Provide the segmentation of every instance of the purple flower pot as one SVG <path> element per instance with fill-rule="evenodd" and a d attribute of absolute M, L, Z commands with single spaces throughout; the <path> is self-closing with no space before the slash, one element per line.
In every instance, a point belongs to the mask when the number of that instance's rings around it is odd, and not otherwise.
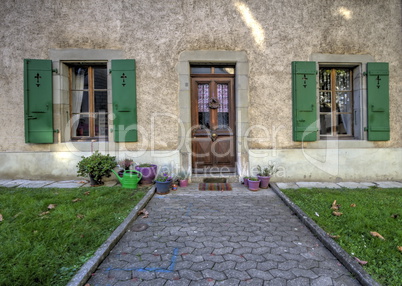
<path fill-rule="evenodd" d="M 157 165 L 152 164 L 150 167 L 145 167 L 135 166 L 135 170 L 141 172 L 142 176 L 142 178 L 139 183 L 142 184 L 152 184 L 154 179 L 155 179 L 157 172 Z"/>
<path fill-rule="evenodd" d="M 260 188 L 265 189 L 267 189 L 269 186 L 270 178 L 272 177 L 268 176 L 258 176 L 260 175 L 257 176 L 260 181 L 261 179 Z"/>
<path fill-rule="evenodd" d="M 248 187 L 250 191 L 257 191 L 259 190 L 260 182 L 261 182 L 260 180 L 256 181 L 248 180 Z"/>
<path fill-rule="evenodd" d="M 186 179 L 184 180 L 179 180 L 179 183 L 180 187 L 187 187 L 188 185 L 188 180 Z"/>
<path fill-rule="evenodd" d="M 244 178 L 243 181 L 244 182 L 244 186 L 248 187 L 249 184 L 247 183 L 249 182 L 248 178 Z"/>

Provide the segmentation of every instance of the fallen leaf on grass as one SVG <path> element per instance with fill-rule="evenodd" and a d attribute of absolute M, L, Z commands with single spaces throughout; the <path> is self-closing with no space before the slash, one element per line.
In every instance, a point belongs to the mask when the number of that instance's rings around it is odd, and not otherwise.
<path fill-rule="evenodd" d="M 51 212 L 49 211 L 45 211 L 47 212 L 43 212 L 39 214 L 39 216 L 43 216 L 48 214 Z"/>
<path fill-rule="evenodd" d="M 0 215 L 0 222 L 4 221 L 3 220 L 3 217 L 1 213 Z"/>
<path fill-rule="evenodd" d="M 402 251 L 402 246 L 397 246 L 397 248 L 401 253 Z"/>
<path fill-rule="evenodd" d="M 356 207 L 356 203 L 355 205 L 354 203 L 349 206 L 351 207 Z"/>
<path fill-rule="evenodd" d="M 383 240 L 385 240 L 385 238 L 377 232 L 373 231 L 370 232 L 370 233 L 373 237 L 377 237 Z"/>
<path fill-rule="evenodd" d="M 332 235 L 328 233 L 327 234 L 328 236 L 334 239 L 336 239 L 340 238 L 340 235 Z"/>
<path fill-rule="evenodd" d="M 75 198 L 77 199 L 72 200 L 72 202 L 77 202 L 82 200 L 79 198 Z"/>
<path fill-rule="evenodd" d="M 88 191 L 83 194 L 85 195 L 90 195 L 90 191 Z"/>
<path fill-rule="evenodd" d="M 145 208 L 138 212 L 138 215 L 143 214 L 145 214 L 141 217 L 144 218 L 148 218 L 149 214 L 149 213 Z"/>
<path fill-rule="evenodd" d="M 342 215 L 343 215 L 343 213 L 335 211 L 334 211 L 331 213 L 335 216 L 339 216 L 338 217 Z"/>
<path fill-rule="evenodd" d="M 81 214 L 77 214 L 76 217 L 79 219 L 83 219 L 84 217 L 85 216 Z"/>
<path fill-rule="evenodd" d="M 364 265 L 368 263 L 367 261 L 363 261 L 356 257 L 354 257 L 357 262 L 362 265 Z"/>
<path fill-rule="evenodd" d="M 318 212 L 315 212 L 315 214 L 318 218 L 319 216 Z"/>
<path fill-rule="evenodd" d="M 55 209 L 57 205 L 55 204 L 49 204 L 47 208 L 50 210 L 53 209 Z"/>
<path fill-rule="evenodd" d="M 339 203 L 338 205 L 336 200 L 334 200 L 334 202 L 332 204 L 331 209 L 334 210 L 338 210 L 340 207 Z"/>

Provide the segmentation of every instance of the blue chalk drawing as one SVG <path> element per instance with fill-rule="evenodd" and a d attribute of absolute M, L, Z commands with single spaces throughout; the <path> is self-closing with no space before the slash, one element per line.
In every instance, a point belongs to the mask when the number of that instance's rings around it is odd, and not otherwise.
<path fill-rule="evenodd" d="M 171 258 L 169 267 L 167 269 L 159 267 L 153 268 L 148 267 L 144 268 L 114 268 L 110 267 L 105 270 L 105 272 L 108 272 L 114 270 L 130 271 L 149 272 L 156 272 L 169 273 L 174 272 L 175 267 L 177 262 L 178 253 L 179 249 L 178 248 L 174 248 L 172 258 Z"/>

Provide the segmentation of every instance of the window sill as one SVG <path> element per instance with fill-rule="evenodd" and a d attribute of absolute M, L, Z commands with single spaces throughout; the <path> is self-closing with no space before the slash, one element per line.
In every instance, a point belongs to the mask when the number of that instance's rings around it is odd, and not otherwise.
<path fill-rule="evenodd" d="M 333 137 L 330 139 L 320 139 L 320 141 L 310 142 L 305 142 L 304 148 L 309 149 L 344 149 L 365 148 L 374 148 L 376 147 L 374 143 L 369 141 L 363 140 L 350 139 L 345 139 L 333 138 Z"/>

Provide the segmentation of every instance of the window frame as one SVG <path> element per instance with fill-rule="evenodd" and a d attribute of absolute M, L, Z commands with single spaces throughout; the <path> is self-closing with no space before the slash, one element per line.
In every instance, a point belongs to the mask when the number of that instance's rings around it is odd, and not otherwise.
<path fill-rule="evenodd" d="M 310 55 L 308 60 L 316 62 L 317 72 L 320 67 L 330 66 L 339 67 L 353 67 L 354 107 L 353 113 L 354 117 L 354 137 L 345 139 L 347 141 L 367 142 L 367 132 L 364 130 L 367 125 L 367 77 L 365 76 L 367 64 L 369 62 L 376 62 L 375 58 L 371 55 L 366 54 L 356 55 L 325 54 L 324 54 L 325 53 L 314 53 Z M 317 106 L 319 106 L 319 98 L 318 85 L 317 88 Z M 317 136 L 319 141 L 326 141 Z M 319 115 L 319 111 L 317 107 L 317 117 Z M 317 74 L 317 85 L 319 79 Z M 333 139 L 337 140 L 340 138 L 335 138 Z M 319 129 L 318 124 L 317 127 Z"/>
<path fill-rule="evenodd" d="M 106 89 L 96 89 L 95 84 L 94 71 L 96 66 L 100 66 L 104 67 L 107 73 L 107 61 L 92 62 L 94 61 L 82 61 L 78 62 L 70 61 L 68 62 L 63 62 L 68 65 L 69 73 L 69 95 L 70 123 L 70 127 L 71 141 L 108 141 L 109 139 L 108 133 L 104 136 L 96 136 L 95 132 L 96 126 L 96 116 L 103 114 L 107 117 L 109 113 L 109 107 L 106 112 L 95 112 L 95 91 L 106 91 L 106 95 L 107 105 L 109 105 L 108 94 L 110 87 L 106 76 Z M 77 91 L 72 88 L 73 80 L 72 72 L 74 67 L 81 67 L 88 67 L 88 89 L 87 87 L 89 105 L 88 112 L 81 112 L 77 114 L 87 115 L 89 119 L 89 136 L 74 136 L 73 127 L 73 118 L 76 114 L 72 112 L 73 98 L 73 91 Z M 109 128 L 109 122 L 107 122 L 106 132 Z"/>
<path fill-rule="evenodd" d="M 355 115 L 354 82 L 353 70 L 357 67 L 349 66 L 341 66 L 337 65 L 333 66 L 319 64 L 318 73 L 320 77 L 320 69 L 331 69 L 331 76 L 330 74 L 331 81 L 331 86 L 330 90 L 320 90 L 319 78 L 317 81 L 318 85 L 318 115 L 320 128 L 319 129 L 319 136 L 320 140 L 331 140 L 335 139 L 340 140 L 350 140 L 355 139 L 354 135 L 355 131 Z M 342 91 L 351 92 L 352 110 L 349 112 L 345 112 L 337 111 L 336 104 L 336 94 Z M 351 90 L 336 90 L 336 73 L 335 75 L 337 69 L 348 69 L 350 74 L 350 78 Z M 352 122 L 351 123 L 352 130 L 352 134 L 338 134 L 337 129 L 338 125 L 338 115 L 342 114 L 350 114 Z M 331 92 L 331 112 L 322 112 L 320 104 L 320 92 Z M 331 131 L 330 135 L 321 134 L 321 116 L 326 114 L 331 114 Z"/>

